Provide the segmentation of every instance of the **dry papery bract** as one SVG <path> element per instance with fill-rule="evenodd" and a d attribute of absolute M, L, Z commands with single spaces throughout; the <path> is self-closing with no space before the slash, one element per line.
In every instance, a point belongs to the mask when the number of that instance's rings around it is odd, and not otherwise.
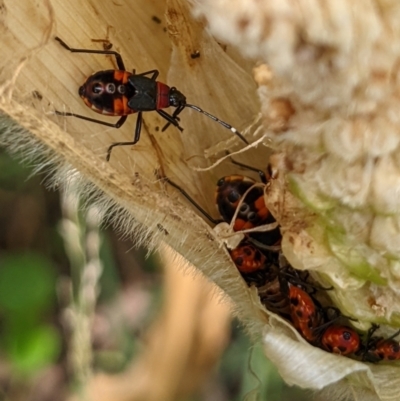
<path fill-rule="evenodd" d="M 231 141 L 232 133 L 205 117 L 186 110 L 182 114 L 181 125 L 186 128 L 182 135 L 172 127 L 163 134 L 155 128 L 165 125 L 156 113 L 146 113 L 141 141 L 133 148 L 115 149 L 108 164 L 105 160 L 105 151 L 111 142 L 130 138 L 134 130 L 135 116 L 131 117 L 122 130 L 113 130 L 72 118 L 57 117 L 52 113 L 54 109 L 72 111 L 92 116 L 91 111 L 85 108 L 77 93 L 79 87 L 88 75 L 97 70 L 114 67 L 113 61 L 105 56 L 69 53 L 53 39 L 56 34 L 72 47 L 93 48 L 100 45 L 92 40 L 106 37 L 123 56 L 127 67 L 131 65 L 139 72 L 149 70 L 155 66 L 160 69 L 160 80 L 176 85 L 188 95 L 188 99 L 241 128 L 246 126 L 242 119 L 250 124 L 257 112 L 257 102 L 254 83 L 245 61 L 241 67 L 218 43 L 202 30 L 202 23 L 192 21 L 186 2 L 151 3 L 144 1 L 131 8 L 128 1 L 116 5 L 73 2 L 67 5 L 60 1 L 53 1 L 50 13 L 45 2 L 32 9 L 29 2 L 5 2 L 4 7 L 2 77 L 2 86 L 0 102 L 2 135 L 1 140 L 8 150 L 46 176 L 49 185 L 74 189 L 88 203 L 96 204 L 123 234 L 154 250 L 164 240 L 217 284 L 234 300 L 234 309 L 253 337 L 260 337 L 267 316 L 252 300 L 251 293 L 239 275 L 223 244 L 207 224 L 172 190 L 159 182 L 154 174 L 155 168 L 162 168 L 167 175 L 182 186 L 211 212 L 215 214 L 213 194 L 217 178 L 232 172 L 232 166 L 226 165 L 209 172 L 197 173 L 188 164 L 205 165 L 202 154 L 206 148 L 229 139 L 233 148 L 238 148 L 238 140 Z M 188 36 L 186 31 L 182 33 L 185 26 L 201 33 L 196 44 L 201 56 L 194 65 L 187 56 L 186 47 L 178 48 L 179 39 L 187 45 Z M 167 15 L 175 16 L 174 22 L 164 22 L 164 27 L 174 32 L 174 40 L 171 75 L 179 78 L 166 79 L 171 63 L 171 44 L 168 34 L 151 19 L 153 15 L 163 16 L 167 6 Z M 220 99 L 237 98 L 231 105 L 227 105 Z M 115 29 L 125 25 L 129 30 Z M 226 84 L 231 81 L 236 83 L 234 87 Z M 78 17 L 73 10 L 80 10 Z M 57 22 L 57 33 L 53 27 Z"/>

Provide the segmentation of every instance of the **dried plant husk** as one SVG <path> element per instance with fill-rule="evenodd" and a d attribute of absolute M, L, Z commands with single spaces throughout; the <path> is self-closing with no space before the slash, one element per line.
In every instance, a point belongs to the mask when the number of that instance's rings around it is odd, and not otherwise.
<path fill-rule="evenodd" d="M 10 151 L 36 167 L 36 171 L 44 173 L 50 185 L 72 188 L 89 202 L 97 204 L 122 234 L 154 249 L 164 241 L 218 285 L 234 300 L 234 310 L 254 337 L 259 336 L 265 321 L 264 312 L 254 305 L 249 290 L 235 268 L 223 243 L 207 222 L 195 213 L 189 204 L 157 178 L 154 172 L 157 168 L 181 186 L 208 211 L 215 215 L 213 195 L 217 179 L 232 172 L 232 165 L 221 165 L 215 169 L 199 173 L 191 167 L 208 165 L 203 153 L 206 148 L 228 140 L 228 148 L 237 149 L 239 141 L 230 131 L 203 116 L 184 110 L 180 123 L 185 129 L 182 134 L 172 126 L 165 132 L 160 132 L 165 123 L 155 112 L 145 113 L 141 139 L 134 147 L 116 148 L 108 164 L 105 159 L 107 147 L 113 142 L 132 139 L 135 125 L 134 115 L 119 131 L 81 120 L 54 115 L 54 110 L 69 111 L 97 118 L 84 104 L 77 94 L 79 87 L 92 72 L 116 67 L 113 59 L 102 55 L 69 53 L 54 39 L 56 35 L 74 48 L 102 48 L 102 40 L 121 53 L 128 70 L 147 71 L 156 68 L 160 71 L 159 79 L 184 92 L 189 102 L 196 104 L 241 129 L 252 122 L 258 111 L 258 102 L 249 64 L 233 52 L 226 52 L 210 35 L 203 31 L 204 23 L 192 19 L 188 5 L 185 1 L 134 2 L 122 1 L 101 4 L 93 1 L 64 3 L 60 1 L 43 1 L 34 6 L 24 0 L 17 4 L 6 1 L 2 3 L 2 45 L 0 109 L 1 142 Z M 201 54 L 194 60 L 189 55 L 196 50 Z M 227 82 L 235 82 L 234 87 L 228 86 Z"/>

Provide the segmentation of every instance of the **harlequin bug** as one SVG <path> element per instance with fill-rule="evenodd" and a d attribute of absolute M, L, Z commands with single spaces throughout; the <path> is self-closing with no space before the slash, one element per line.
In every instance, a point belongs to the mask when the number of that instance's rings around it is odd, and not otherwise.
<path fill-rule="evenodd" d="M 230 223 L 234 217 L 233 228 L 234 231 L 240 231 L 257 227 L 263 225 L 276 223 L 275 219 L 269 211 L 265 203 L 263 186 L 256 186 L 256 181 L 249 177 L 238 175 L 230 175 L 222 178 L 218 180 L 216 193 L 215 197 L 218 210 L 223 220 Z M 251 232 L 248 236 L 256 246 L 270 250 L 272 246 L 279 246 L 281 239 L 281 234 L 278 226 L 266 232 Z"/>
<path fill-rule="evenodd" d="M 321 334 L 321 342 L 322 348 L 329 352 L 338 354 L 343 355 L 355 354 L 360 348 L 360 338 L 357 332 L 353 329 L 347 326 L 335 325 L 331 325 Z"/>
<path fill-rule="evenodd" d="M 291 317 L 290 303 L 289 299 L 286 294 L 282 291 L 282 276 L 279 275 L 269 281 L 265 281 L 264 285 L 257 288 L 261 303 L 270 311 L 279 315 L 291 321 Z"/>
<path fill-rule="evenodd" d="M 257 248 L 251 243 L 244 239 L 237 247 L 229 251 L 230 255 L 238 270 L 249 285 L 255 284 L 258 287 L 266 285 L 265 283 L 275 279 L 278 275 L 279 270 L 277 253 L 269 252 L 263 252 Z"/>
<path fill-rule="evenodd" d="M 281 262 L 281 255 L 275 252 L 269 252 L 261 251 L 251 243 L 245 240 L 234 249 L 229 251 L 233 261 L 244 279 L 249 286 L 254 285 L 257 287 L 258 294 L 262 303 L 267 309 L 284 317 L 291 319 L 296 301 L 289 296 L 298 297 L 303 303 L 307 296 L 309 299 L 308 304 L 318 313 L 320 312 L 316 307 L 314 302 L 307 293 L 303 294 L 303 290 L 297 287 L 290 291 L 289 281 L 297 282 L 297 285 L 302 285 L 311 290 L 316 289 L 312 285 L 306 282 L 308 276 L 308 272 L 297 272 L 288 264 Z M 323 315 L 320 313 L 320 319 L 312 325 L 318 328 L 323 320 Z M 303 305 L 298 305 L 300 312 L 305 315 Z M 299 330 L 303 333 L 304 331 L 299 323 L 298 326 Z M 317 331 L 314 338 L 318 337 Z M 296 315 L 295 320 L 298 320 Z"/>
<path fill-rule="evenodd" d="M 239 246 L 232 250 L 230 252 L 231 257 L 238 269 L 242 275 L 248 275 L 261 274 L 264 280 L 265 271 L 267 267 L 267 257 L 258 249 L 251 244 L 246 242 L 247 241 L 242 241 Z"/>
<path fill-rule="evenodd" d="M 244 239 L 235 249 L 229 251 L 232 259 L 241 275 L 249 286 L 256 285 L 258 294 L 263 305 L 269 310 L 288 318 L 290 313 L 289 306 L 289 301 L 287 295 L 282 292 L 280 279 L 281 279 L 279 264 L 279 255 L 275 252 L 263 252 Z"/>
<path fill-rule="evenodd" d="M 386 339 L 377 336 L 373 337 L 373 333 L 380 327 L 374 323 L 368 332 L 366 343 L 362 356 L 363 361 L 371 362 L 375 363 L 383 360 L 392 361 L 396 360 L 400 360 L 400 346 L 399 342 L 394 339 L 396 337 L 400 334 L 400 330 L 394 333 L 393 335 Z"/>
<path fill-rule="evenodd" d="M 108 149 L 107 156 L 109 161 L 113 147 L 133 145 L 139 141 L 143 119 L 142 112 L 155 111 L 168 122 L 161 131 L 165 131 L 171 123 L 181 131 L 184 129 L 179 125 L 179 114 L 187 107 L 205 115 L 226 128 L 239 137 L 244 143 L 248 144 L 247 140 L 232 126 L 196 106 L 186 102 L 186 97 L 174 87 L 169 86 L 156 80 L 159 70 L 153 70 L 138 74 L 132 73 L 127 71 L 121 56 L 118 52 L 110 50 L 94 50 L 70 48 L 60 37 L 54 38 L 66 49 L 73 53 L 79 53 L 102 54 L 115 56 L 118 70 L 107 70 L 94 72 L 79 89 L 78 93 L 86 105 L 96 112 L 108 116 L 120 116 L 119 120 L 114 124 L 68 112 L 55 111 L 56 115 L 71 116 L 115 128 L 119 128 L 123 125 L 130 114 L 138 113 L 134 137 L 133 141 L 113 143 Z M 176 107 L 172 115 L 162 110 L 169 107 Z"/>
<path fill-rule="evenodd" d="M 309 342 L 315 344 L 319 338 L 320 334 L 318 330 L 325 322 L 322 310 L 308 293 L 299 287 L 290 283 L 288 283 L 290 306 L 290 315 L 294 326 L 305 339 Z"/>
<path fill-rule="evenodd" d="M 159 177 L 175 188 L 198 210 L 209 220 L 216 225 L 222 222 L 226 222 L 230 223 L 234 216 L 237 208 L 239 207 L 238 214 L 233 225 L 233 231 L 239 231 L 257 227 L 261 225 L 275 223 L 276 221 L 266 208 L 262 188 L 258 187 L 251 188 L 256 182 L 249 177 L 232 175 L 220 179 L 217 184 L 216 199 L 216 203 L 222 219 L 215 219 L 193 200 L 187 192 L 172 181 L 166 177 Z M 280 249 L 281 234 L 278 226 L 270 231 L 250 233 L 247 238 L 251 242 L 255 241 L 257 247 L 262 248 L 267 251 Z M 245 199 L 242 198 L 246 194 Z"/>

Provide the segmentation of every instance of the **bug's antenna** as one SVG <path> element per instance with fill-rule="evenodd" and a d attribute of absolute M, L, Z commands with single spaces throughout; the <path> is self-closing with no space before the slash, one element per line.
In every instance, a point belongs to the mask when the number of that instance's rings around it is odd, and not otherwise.
<path fill-rule="evenodd" d="M 190 104 L 186 103 L 185 106 L 186 107 L 193 109 L 203 114 L 222 125 L 226 128 L 228 129 L 241 139 L 246 145 L 249 145 L 249 143 L 239 131 L 235 128 L 234 127 L 213 115 L 203 110 L 197 106 Z"/>

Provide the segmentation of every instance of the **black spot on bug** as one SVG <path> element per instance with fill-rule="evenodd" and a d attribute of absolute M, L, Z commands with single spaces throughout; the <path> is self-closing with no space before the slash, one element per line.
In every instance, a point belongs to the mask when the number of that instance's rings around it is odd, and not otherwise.
<path fill-rule="evenodd" d="M 302 311 L 298 310 L 295 311 L 297 312 L 295 312 L 298 317 L 301 318 L 303 317 L 303 315 Z"/>
<path fill-rule="evenodd" d="M 156 24 L 161 24 L 162 21 L 161 20 L 159 17 L 153 15 L 151 18 L 153 22 L 158 23 Z"/>
<path fill-rule="evenodd" d="M 241 196 L 237 191 L 233 190 L 228 194 L 227 198 L 229 202 L 234 203 L 238 201 L 239 200 Z M 247 207 L 247 205 L 243 203 L 241 206 L 241 212 L 242 210 L 242 209 Z"/>
<path fill-rule="evenodd" d="M 218 180 L 217 185 L 219 187 L 223 185 L 225 181 L 225 180 L 226 179 L 222 178 Z"/>
<path fill-rule="evenodd" d="M 351 339 L 351 333 L 347 331 L 343 332 L 343 339 L 345 339 L 347 341 Z"/>
<path fill-rule="evenodd" d="M 231 202 L 234 203 L 240 199 L 240 195 L 236 192 L 232 192 L 229 197 L 228 197 Z M 250 209 L 249 205 L 246 203 L 242 203 L 242 204 L 239 209 L 239 211 L 243 214 L 247 213 Z"/>
<path fill-rule="evenodd" d="M 258 215 L 254 212 L 249 212 L 248 215 L 248 219 L 249 221 L 253 221 L 257 220 Z"/>
<path fill-rule="evenodd" d="M 235 262 L 236 265 L 241 266 L 242 266 L 243 262 L 243 258 L 239 257 L 237 258 L 236 258 L 234 262 Z"/>

